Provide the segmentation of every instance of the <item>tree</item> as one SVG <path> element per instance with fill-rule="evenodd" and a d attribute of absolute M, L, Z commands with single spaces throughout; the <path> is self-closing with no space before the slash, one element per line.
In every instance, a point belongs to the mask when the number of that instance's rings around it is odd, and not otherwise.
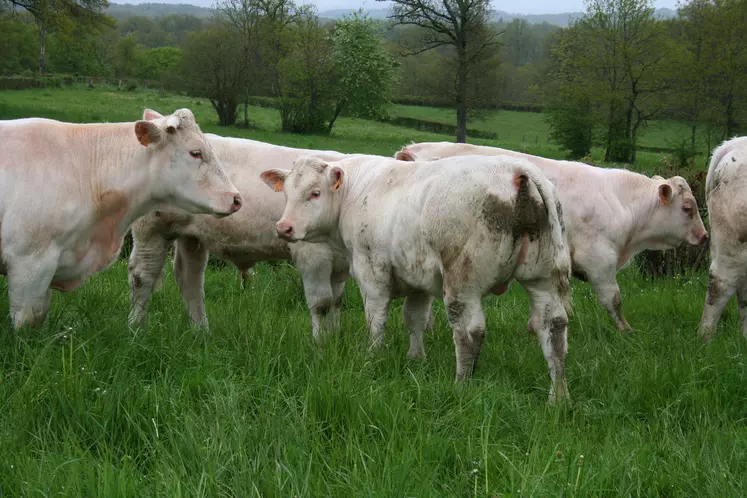
<path fill-rule="evenodd" d="M 362 9 L 349 16 L 345 16 L 336 26 L 333 37 L 333 64 L 338 75 L 335 91 L 335 108 L 328 127 L 330 132 L 337 118 L 345 108 L 350 116 L 368 119 L 378 118 L 385 114 L 394 81 L 394 61 L 387 49 L 381 24 L 363 13 Z"/>
<path fill-rule="evenodd" d="M 673 49 L 663 22 L 655 19 L 651 0 L 587 0 L 587 13 L 559 36 L 559 47 L 554 53 L 559 60 L 557 76 L 563 83 L 559 93 L 566 102 L 559 104 L 567 109 L 581 101 L 597 110 L 598 123 L 603 129 L 606 161 L 635 163 L 638 131 L 641 124 L 657 115 L 666 103 L 664 96 L 671 85 L 668 79 L 672 68 L 667 68 L 668 56 Z"/>
<path fill-rule="evenodd" d="M 469 81 L 478 71 L 479 63 L 485 61 L 489 48 L 497 46 L 497 38 L 499 34 L 488 27 L 488 21 L 491 10 L 489 0 L 392 0 L 394 4 L 391 18 L 398 24 L 420 27 L 421 37 L 417 47 L 412 49 L 409 53 L 417 53 L 441 47 L 450 47 L 453 51 L 454 91 L 457 119 L 457 142 L 464 142 L 466 138 L 467 113 L 470 106 Z"/>
<path fill-rule="evenodd" d="M 180 74 L 184 87 L 190 94 L 209 99 L 219 118 L 219 126 L 229 126 L 235 124 L 238 104 L 243 96 L 246 83 L 245 72 L 242 66 L 242 42 L 236 31 L 224 23 L 217 22 L 203 30 L 191 33 L 188 37 L 184 47 Z"/>
<path fill-rule="evenodd" d="M 100 11 L 108 5 L 108 0 L 0 0 L 1 3 L 23 8 L 29 12 L 35 19 L 39 28 L 40 44 L 39 69 L 40 74 L 44 74 L 46 65 L 46 47 L 48 34 L 64 29 L 71 30 L 79 23 L 98 23 L 111 25 L 114 21 Z"/>

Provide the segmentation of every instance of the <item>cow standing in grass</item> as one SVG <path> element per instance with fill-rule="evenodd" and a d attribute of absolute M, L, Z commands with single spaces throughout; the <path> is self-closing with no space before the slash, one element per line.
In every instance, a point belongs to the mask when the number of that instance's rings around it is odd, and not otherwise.
<path fill-rule="evenodd" d="M 311 313 L 314 338 L 318 338 L 320 330 L 337 328 L 339 324 L 339 305 L 348 275 L 348 265 L 344 255 L 335 252 L 326 244 L 301 243 L 290 246 L 276 236 L 275 223 L 282 213 L 284 204 L 283 194 L 269 191 L 259 178 L 261 171 L 273 166 L 290 167 L 293 160 L 303 155 L 313 155 L 330 161 L 346 157 L 343 153 L 283 147 L 257 141 L 206 134 L 208 140 L 232 180 L 246 199 L 245 207 L 235 215 L 220 221 L 208 216 L 158 212 L 141 218 L 132 226 L 133 248 L 129 262 L 129 274 L 131 305 L 129 319 L 131 326 L 144 326 L 146 319 L 148 302 L 156 284 L 160 279 L 169 248 L 174 244 L 174 274 L 190 317 L 195 324 L 208 328 L 204 302 L 204 275 L 209 255 L 232 263 L 240 270 L 243 283 L 256 262 L 271 260 L 292 260 L 301 274 L 307 303 Z"/>
<path fill-rule="evenodd" d="M 117 258 L 127 230 L 135 219 L 155 209 L 176 209 L 191 213 L 208 213 L 220 218 L 239 211 L 242 201 L 238 191 L 228 178 L 188 109 L 180 109 L 168 117 L 146 109 L 142 120 L 130 123 L 75 124 L 37 118 L 0 121 L 0 142 L 4 146 L 0 161 L 0 271 L 8 276 L 10 307 L 14 327 L 37 326 L 44 322 L 51 302 L 51 289 L 73 291 L 94 274 L 109 267 Z"/>
<path fill-rule="evenodd" d="M 692 245 L 702 245 L 708 237 L 699 214 L 697 203 L 685 178 L 676 176 L 666 180 L 657 176 L 652 178 L 623 169 L 601 168 L 577 162 L 554 160 L 499 148 L 444 142 L 409 144 L 394 155 L 398 159 L 408 161 L 430 160 L 456 156 L 475 156 L 508 155 L 527 159 L 540 169 L 555 186 L 563 207 L 574 274 L 592 285 L 601 304 L 608 312 L 621 332 L 632 329 L 623 315 L 621 295 L 615 274 L 630 263 L 635 255 L 646 249 L 667 250 L 686 242 Z"/>
<path fill-rule="evenodd" d="M 720 317 L 726 305 L 736 292 L 742 333 L 747 339 L 747 137 L 737 137 L 725 142 L 715 149 L 712 155 L 706 179 L 706 200 L 711 227 L 709 284 L 703 313 L 700 325 L 700 335 L 705 340 L 709 340 L 714 333 Z"/>
<path fill-rule="evenodd" d="M 434 296 L 444 298 L 456 350 L 456 381 L 461 381 L 470 376 L 480 353 L 486 329 L 481 299 L 489 293 L 502 294 L 516 278 L 531 296 L 531 326 L 535 329 L 552 377 L 550 401 L 567 396 L 564 365 L 567 348 L 567 311 L 569 304 L 570 258 L 564 241 L 562 217 L 552 184 L 529 161 L 509 157 L 477 158 L 451 158 L 433 162 L 409 163 L 381 157 L 364 156 L 342 159 L 331 165 L 315 157 L 296 160 L 291 170 L 271 169 L 262 173 L 263 180 L 275 190 L 285 191 L 286 207 L 276 226 L 279 237 L 289 241 L 327 242 L 347 254 L 351 271 L 362 292 L 372 348 L 381 345 L 390 300 L 404 296 L 404 322 L 410 333 L 409 357 L 425 357 L 423 337 Z"/>

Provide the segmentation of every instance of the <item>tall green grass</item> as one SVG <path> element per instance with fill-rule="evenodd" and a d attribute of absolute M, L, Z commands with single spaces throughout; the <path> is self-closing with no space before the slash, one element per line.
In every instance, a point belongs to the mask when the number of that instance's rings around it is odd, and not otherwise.
<path fill-rule="evenodd" d="M 50 316 L 41 330 L 14 332 L 10 326 L 7 297 L 0 300 L 0 496 L 382 496 L 743 496 L 747 495 L 747 343 L 739 334 L 734 303 L 725 312 L 719 337 L 703 346 L 696 333 L 707 285 L 706 274 L 647 281 L 633 267 L 619 274 L 624 310 L 635 331 L 619 335 L 587 284 L 573 281 L 574 314 L 570 318 L 567 375 L 572 401 L 568 406 L 551 407 L 546 404 L 549 376 L 536 337 L 527 334 L 528 298 L 516 283 L 504 296 L 485 298 L 488 333 L 475 376 L 462 386 L 454 385 L 454 347 L 442 303 L 436 303 L 436 330 L 426 335 L 426 361 L 405 360 L 408 338 L 402 324 L 400 300 L 392 306 L 383 351 L 369 356 L 361 299 L 354 282 L 348 282 L 343 302 L 342 331 L 321 346 L 313 344 L 300 278 L 290 264 L 260 265 L 248 289 L 242 291 L 234 270 L 208 270 L 204 293 L 211 330 L 209 334 L 190 326 L 168 264 L 165 288 L 152 298 L 147 330 L 131 331 L 126 325 L 128 303 L 127 264 L 122 260 L 72 294 L 55 293 Z M 392 154 L 402 142 L 428 136 L 349 119 L 330 137 L 295 137 L 268 130 L 219 129 L 207 104 L 151 92 L 125 93 L 77 90 L 0 93 L 0 117 L 45 116 L 74 121 L 137 119 L 146 105 L 165 113 L 186 105 L 193 109 L 205 130 L 298 146 Z M 272 123 L 273 113 L 252 108 L 253 119 Z"/>

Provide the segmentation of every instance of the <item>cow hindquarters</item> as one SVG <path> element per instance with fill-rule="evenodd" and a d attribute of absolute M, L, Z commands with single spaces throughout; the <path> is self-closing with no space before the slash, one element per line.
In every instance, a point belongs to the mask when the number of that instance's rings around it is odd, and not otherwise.
<path fill-rule="evenodd" d="M 565 374 L 565 360 L 567 353 L 567 329 L 568 319 L 563 303 L 552 281 L 543 279 L 521 283 L 531 298 L 531 312 L 530 323 L 536 334 L 548 366 L 552 384 L 549 392 L 548 403 L 553 404 L 559 399 L 569 398 Z"/>
<path fill-rule="evenodd" d="M 699 329 L 699 334 L 702 340 L 707 341 L 711 339 L 715 333 L 717 325 L 725 307 L 738 288 L 739 280 L 739 276 L 730 272 L 731 265 L 725 263 L 720 256 L 716 253 L 710 266 L 708 290 Z M 742 303 L 740 298 L 740 319 L 743 319 Z M 743 299 L 745 292 L 740 288 L 740 295 Z"/>
<path fill-rule="evenodd" d="M 208 328 L 208 321 L 205 310 L 204 299 L 204 276 L 209 254 L 205 245 L 195 237 L 180 237 L 175 244 L 174 263 L 174 274 L 180 290 L 181 295 L 187 307 L 190 318 L 195 324 L 201 327 Z"/>

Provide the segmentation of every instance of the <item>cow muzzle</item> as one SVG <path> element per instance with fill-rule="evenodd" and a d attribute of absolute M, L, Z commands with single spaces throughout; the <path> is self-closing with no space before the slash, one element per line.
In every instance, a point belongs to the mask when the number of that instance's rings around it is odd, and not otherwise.
<path fill-rule="evenodd" d="M 285 220 L 281 220 L 276 224 L 276 228 L 278 237 L 289 242 L 294 242 L 296 241 L 294 228 L 291 222 Z"/>
<path fill-rule="evenodd" d="M 222 218 L 228 216 L 237 212 L 241 209 L 243 202 L 241 195 L 237 192 L 227 192 L 221 195 L 221 209 L 214 212 L 213 215 L 217 218 Z"/>

